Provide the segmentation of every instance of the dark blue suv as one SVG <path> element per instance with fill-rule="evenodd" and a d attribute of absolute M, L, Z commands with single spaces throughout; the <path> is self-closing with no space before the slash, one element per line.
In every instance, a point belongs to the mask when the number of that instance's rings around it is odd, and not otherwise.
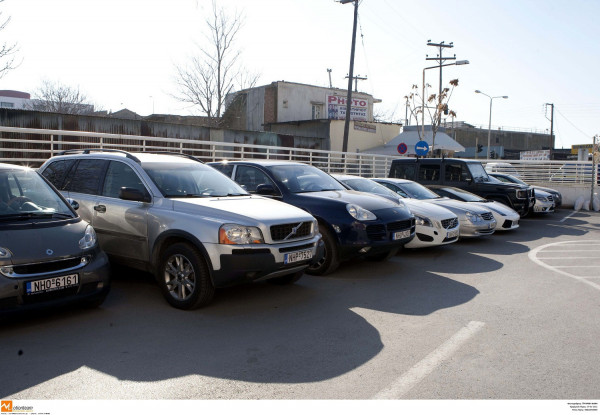
<path fill-rule="evenodd" d="M 318 220 L 325 247 L 325 254 L 322 260 L 310 267 L 306 272 L 315 275 L 323 275 L 333 272 L 338 266 L 340 262 L 351 258 L 362 257 L 375 260 L 385 260 L 394 254 L 415 236 L 415 219 L 406 206 L 392 202 L 378 196 L 350 190 L 328 174 L 313 166 L 300 163 L 269 160 L 223 162 L 207 163 L 232 178 L 249 192 L 277 199 L 305 210 Z"/>

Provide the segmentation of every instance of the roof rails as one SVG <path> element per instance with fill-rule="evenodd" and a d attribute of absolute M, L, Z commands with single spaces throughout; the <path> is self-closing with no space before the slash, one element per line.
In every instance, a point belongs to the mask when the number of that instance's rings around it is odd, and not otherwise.
<path fill-rule="evenodd" d="M 89 154 L 92 152 L 100 152 L 117 153 L 124 154 L 128 158 L 134 161 L 139 164 L 140 160 L 127 151 L 115 149 L 75 149 L 71 150 L 66 150 L 62 151 L 57 155 L 78 154 Z"/>
<path fill-rule="evenodd" d="M 187 158 L 194 161 L 204 164 L 205 163 L 198 158 L 197 157 L 186 154 L 174 152 L 164 151 L 157 151 L 159 152 L 153 151 L 147 151 L 149 152 L 144 151 L 144 153 L 155 154 L 159 154 L 177 156 Z"/>

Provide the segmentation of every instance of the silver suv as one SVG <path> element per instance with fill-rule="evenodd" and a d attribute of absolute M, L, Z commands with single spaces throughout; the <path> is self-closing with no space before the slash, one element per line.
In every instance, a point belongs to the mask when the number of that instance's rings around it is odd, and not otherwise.
<path fill-rule="evenodd" d="M 244 282 L 266 280 L 278 284 L 292 283 L 298 280 L 306 269 L 324 254 L 316 220 L 303 210 L 281 202 L 250 194 L 226 176 L 192 157 L 179 154 L 131 153 L 114 150 L 71 150 L 47 160 L 38 171 L 65 195 L 79 205 L 78 214 L 93 225 L 102 248 L 112 260 L 133 267 L 153 272 L 167 301 L 176 308 L 191 309 L 210 303 L 216 288 Z"/>

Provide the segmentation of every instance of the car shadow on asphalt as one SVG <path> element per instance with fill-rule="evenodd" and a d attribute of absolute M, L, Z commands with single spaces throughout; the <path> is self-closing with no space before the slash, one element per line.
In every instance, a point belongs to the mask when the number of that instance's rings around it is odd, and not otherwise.
<path fill-rule="evenodd" d="M 3 370 L 0 374 L 0 396 L 5 397 L 86 366 L 122 380 L 151 382 L 191 375 L 199 375 L 246 382 L 291 383 L 316 382 L 340 376 L 364 364 L 381 352 L 383 346 L 379 331 L 351 309 L 359 307 L 405 316 L 426 316 L 441 309 L 455 307 L 473 299 L 479 293 L 474 287 L 427 271 L 407 272 L 397 263 L 390 261 L 379 263 L 356 261 L 329 277 L 306 276 L 292 286 L 281 286 L 259 283 L 218 290 L 214 302 L 207 307 L 192 311 L 176 310 L 167 304 L 149 275 L 133 271 L 114 279 L 112 291 L 103 306 L 95 310 L 67 309 L 29 318 L 0 327 L 0 352 L 3 357 Z"/>

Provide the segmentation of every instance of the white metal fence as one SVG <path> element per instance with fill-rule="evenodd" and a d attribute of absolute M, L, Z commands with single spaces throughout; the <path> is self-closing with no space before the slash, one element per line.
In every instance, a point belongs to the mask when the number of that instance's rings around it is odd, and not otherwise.
<path fill-rule="evenodd" d="M 6 162 L 38 166 L 46 160 L 64 150 L 92 148 L 109 149 L 117 149 L 134 152 L 139 151 L 165 151 L 183 153 L 192 155 L 204 161 L 233 160 L 258 158 L 297 161 L 314 165 L 329 173 L 342 173 L 359 175 L 365 177 L 384 177 L 388 175 L 392 160 L 399 157 L 392 156 L 374 155 L 366 153 L 347 153 L 310 149 L 182 139 L 57 130 L 35 129 L 0 126 L 0 162 Z M 559 161 L 518 161 L 478 160 L 497 171 L 517 175 L 525 182 L 541 185 L 590 185 L 593 177 L 598 177 L 597 168 L 594 172 L 591 162 Z"/>

